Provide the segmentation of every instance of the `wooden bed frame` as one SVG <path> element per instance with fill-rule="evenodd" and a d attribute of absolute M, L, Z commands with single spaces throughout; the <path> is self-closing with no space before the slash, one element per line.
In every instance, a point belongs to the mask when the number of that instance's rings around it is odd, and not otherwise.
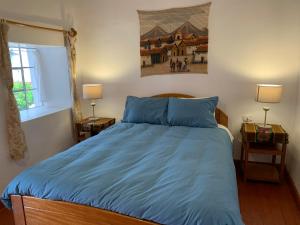
<path fill-rule="evenodd" d="M 102 209 L 61 201 L 47 200 L 28 196 L 12 195 L 11 198 L 14 217 L 15 225 L 153 225 L 158 224 L 153 222 L 139 219 Z M 228 116 L 221 110 L 217 108 L 215 113 L 215 117 L 218 123 L 228 127 Z M 168 93 L 152 96 L 153 97 L 168 97 L 189 98 L 193 98 L 193 96 L 175 93 Z"/>

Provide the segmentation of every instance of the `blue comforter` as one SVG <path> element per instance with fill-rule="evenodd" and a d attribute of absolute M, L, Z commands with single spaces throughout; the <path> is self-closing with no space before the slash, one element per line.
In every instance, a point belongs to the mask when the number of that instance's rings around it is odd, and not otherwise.
<path fill-rule="evenodd" d="M 170 225 L 243 225 L 240 215 L 234 166 L 232 156 L 232 147 L 230 139 L 225 130 L 218 128 L 196 128 L 143 124 L 119 123 L 95 136 L 26 170 L 16 177 L 7 187 L 2 196 L 2 200 L 9 207 L 11 203 L 9 197 L 12 194 L 33 196 L 46 199 L 67 201 L 109 210 L 130 216 Z"/>

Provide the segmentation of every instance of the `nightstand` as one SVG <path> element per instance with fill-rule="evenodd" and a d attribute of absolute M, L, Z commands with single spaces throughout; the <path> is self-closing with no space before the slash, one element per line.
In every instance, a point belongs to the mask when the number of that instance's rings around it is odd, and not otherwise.
<path fill-rule="evenodd" d="M 266 130 L 259 128 L 256 124 L 252 123 L 243 123 L 241 128 L 242 140 L 241 155 L 241 159 L 244 181 L 250 180 L 254 180 L 274 182 L 281 182 L 284 175 L 285 168 L 285 164 L 286 150 L 288 142 L 288 135 L 281 125 L 272 124 L 272 128 Z M 262 163 L 253 161 L 249 161 L 249 155 L 266 155 L 271 157 L 271 163 Z M 280 156 L 280 164 L 276 164 L 276 158 Z"/>
<path fill-rule="evenodd" d="M 79 142 L 84 140 L 92 136 L 96 135 L 103 130 L 114 124 L 115 124 L 115 118 L 99 118 L 95 120 L 91 120 L 90 118 L 86 118 L 77 123 L 76 122 L 77 136 L 77 141 Z"/>

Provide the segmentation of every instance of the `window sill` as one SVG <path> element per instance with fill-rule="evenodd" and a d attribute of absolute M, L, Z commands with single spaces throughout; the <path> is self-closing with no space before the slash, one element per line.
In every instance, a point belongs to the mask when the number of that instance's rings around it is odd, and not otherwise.
<path fill-rule="evenodd" d="M 22 111 L 20 112 L 21 122 L 26 122 L 32 120 L 49 115 L 61 111 L 72 108 L 68 106 L 41 106 L 43 107 L 39 107 Z"/>

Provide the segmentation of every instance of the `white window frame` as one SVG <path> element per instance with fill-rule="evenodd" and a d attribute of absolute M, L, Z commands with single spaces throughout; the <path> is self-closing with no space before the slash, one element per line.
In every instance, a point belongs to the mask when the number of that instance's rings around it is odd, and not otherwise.
<path fill-rule="evenodd" d="M 15 71 L 19 70 L 21 71 L 22 83 L 23 87 L 22 89 L 14 90 L 13 91 L 14 95 L 16 93 L 24 93 L 26 105 L 26 108 L 24 109 L 18 109 L 21 111 L 19 112 L 35 108 L 42 106 L 42 102 L 40 102 L 40 104 L 33 107 L 29 107 L 29 104 L 27 96 L 27 92 L 30 91 L 38 91 L 37 88 L 33 88 L 27 89 L 26 86 L 24 73 L 24 69 L 35 69 L 35 67 L 33 66 L 27 66 L 29 67 L 23 66 L 22 52 L 21 54 L 22 49 L 25 49 L 38 50 L 35 48 L 21 46 L 17 45 L 19 46 L 12 46 L 8 48 L 11 49 L 18 49 L 20 62 L 20 67 L 13 67 L 12 65 L 12 73 L 15 69 Z M 31 80 L 33 79 L 32 74 L 30 74 L 31 76 Z"/>
<path fill-rule="evenodd" d="M 20 57 L 17 67 L 12 67 L 12 69 L 19 70 L 20 75 L 18 81 L 23 83 L 23 89 L 14 90 L 13 93 L 19 92 L 23 92 L 33 90 L 33 96 L 37 95 L 38 97 L 34 98 L 35 107 L 29 107 L 28 100 L 26 96 L 26 109 L 22 107 L 22 111 L 19 107 L 21 122 L 27 122 L 52 114 L 57 113 L 61 111 L 68 110 L 72 107 L 72 103 L 71 92 L 62 91 L 61 86 L 59 90 L 63 95 L 63 101 L 56 96 L 53 99 L 52 93 L 49 94 L 49 90 L 55 90 L 56 86 L 53 82 L 48 83 L 47 79 L 49 75 L 49 57 L 45 53 L 45 48 L 52 48 L 52 46 L 46 46 L 40 45 L 21 43 L 13 42 L 9 42 L 9 50 L 13 50 L 20 55 L 21 59 Z M 29 67 L 24 67 L 24 58 L 22 61 L 22 54 L 20 54 L 20 50 L 22 53 L 22 49 L 28 49 L 31 51 L 36 51 L 35 54 L 34 63 L 30 62 L 31 56 L 28 56 L 29 62 Z M 68 70 L 67 53 L 61 61 L 65 61 L 60 68 L 65 68 L 65 74 L 60 69 L 58 73 L 63 76 L 67 75 L 68 77 L 63 77 L 63 81 L 68 83 L 67 90 L 69 90 L 69 72 Z M 26 69 L 31 68 L 31 80 L 33 83 L 32 90 L 31 88 L 26 90 L 26 79 L 27 73 Z M 53 46 L 53 47 L 63 48 L 65 52 L 65 47 L 61 46 Z M 58 55 L 62 56 L 61 53 Z M 22 82 L 21 79 L 21 74 L 22 76 Z"/>

